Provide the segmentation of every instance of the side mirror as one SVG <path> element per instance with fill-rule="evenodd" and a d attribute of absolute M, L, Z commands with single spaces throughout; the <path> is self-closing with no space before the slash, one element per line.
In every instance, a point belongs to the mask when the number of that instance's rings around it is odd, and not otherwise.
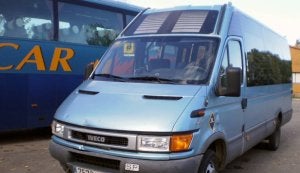
<path fill-rule="evenodd" d="M 97 65 L 98 65 L 99 61 L 97 60 L 94 62 L 92 62 L 87 65 L 86 65 L 84 73 L 84 80 L 88 79 L 91 74 Z"/>
<path fill-rule="evenodd" d="M 240 68 L 233 67 L 229 67 L 228 69 L 227 67 L 225 74 L 219 76 L 215 92 L 217 96 L 224 96 L 239 97 L 241 93 L 241 78 L 242 72 Z"/>

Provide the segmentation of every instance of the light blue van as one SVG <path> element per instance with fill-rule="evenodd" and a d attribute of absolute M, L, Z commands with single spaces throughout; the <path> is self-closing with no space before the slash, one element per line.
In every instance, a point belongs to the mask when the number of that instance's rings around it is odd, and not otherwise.
<path fill-rule="evenodd" d="M 132 173 L 136 172 L 147 173 L 214 173 L 261 141 L 266 141 L 269 149 L 276 150 L 280 143 L 281 126 L 287 123 L 292 118 L 291 67 L 289 48 L 286 40 L 263 25 L 257 22 L 235 8 L 230 4 L 219 6 L 189 6 L 166 9 L 148 9 L 139 14 L 119 36 L 101 59 L 99 64 L 86 81 L 82 84 L 65 100 L 56 113 L 53 125 L 53 136 L 50 145 L 50 152 L 61 164 L 67 172 L 86 173 Z"/>

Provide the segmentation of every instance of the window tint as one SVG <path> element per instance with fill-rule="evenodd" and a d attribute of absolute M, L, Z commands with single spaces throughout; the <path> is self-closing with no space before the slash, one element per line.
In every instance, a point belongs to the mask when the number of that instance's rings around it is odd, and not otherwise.
<path fill-rule="evenodd" d="M 123 27 L 123 18 L 121 13 L 117 13 L 99 9 L 95 9 L 87 7 L 70 4 L 64 3 L 59 3 L 59 40 L 62 41 L 76 43 L 94 45 L 101 45 L 106 46 L 110 45 L 117 36 L 121 31 Z"/>
<path fill-rule="evenodd" d="M 14 37 L 19 38 L 33 39 L 48 40 L 52 40 L 53 38 L 52 2 L 47 0 L 42 1 L 38 0 L 30 0 L 32 1 L 24 0 L 10 0 L 6 1 L 0 1 L 0 36 Z"/>
<path fill-rule="evenodd" d="M 257 36 L 255 40 L 248 39 L 255 33 L 248 32 L 246 36 L 245 42 L 247 51 L 248 64 L 247 69 L 247 80 L 248 86 L 268 85 L 284 83 L 291 83 L 291 62 L 288 58 L 288 53 L 283 50 L 288 47 L 284 44 L 286 43 L 284 39 L 279 39 L 272 33 L 267 29 L 261 28 L 261 31 L 264 33 L 262 37 Z M 264 46 L 257 47 L 257 45 L 262 45 Z"/>
<path fill-rule="evenodd" d="M 269 29 L 249 18 L 243 15 L 236 11 L 233 16 L 230 28 L 229 34 L 234 35 L 237 33 L 243 35 L 245 48 L 247 55 L 247 85 L 251 87 L 252 86 L 268 85 L 284 83 L 291 83 L 291 63 L 289 49 L 286 40 Z"/>
<path fill-rule="evenodd" d="M 270 52 L 261 52 L 256 49 L 254 49 L 247 53 L 248 57 L 248 86 L 265 85 L 275 84 L 286 83 L 290 83 L 291 81 L 291 62 L 286 60 L 281 60 L 278 55 L 275 54 L 275 55 Z"/>

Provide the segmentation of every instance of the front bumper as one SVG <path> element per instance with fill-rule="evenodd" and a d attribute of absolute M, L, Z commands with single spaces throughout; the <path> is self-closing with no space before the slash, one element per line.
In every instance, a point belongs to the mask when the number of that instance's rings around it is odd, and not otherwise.
<path fill-rule="evenodd" d="M 59 144 L 52 140 L 51 139 L 49 150 L 52 156 L 56 159 L 64 166 L 72 170 L 74 166 L 78 166 L 92 169 L 100 172 L 119 173 L 131 173 L 135 172 L 148 173 L 197 173 L 199 168 L 202 157 L 202 155 L 198 155 L 196 156 L 183 159 L 171 160 L 156 160 L 152 158 L 151 160 L 139 159 L 130 158 L 113 156 L 105 154 L 94 152 L 83 151 L 78 149 L 67 147 Z M 125 170 L 125 164 L 132 164 L 139 165 L 139 171 L 131 171 Z"/>

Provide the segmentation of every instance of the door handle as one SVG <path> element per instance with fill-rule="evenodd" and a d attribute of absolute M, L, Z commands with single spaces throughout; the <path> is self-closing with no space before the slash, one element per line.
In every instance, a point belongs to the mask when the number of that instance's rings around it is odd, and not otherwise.
<path fill-rule="evenodd" d="M 242 109 L 246 109 L 247 107 L 247 98 L 242 98 L 241 105 Z"/>

